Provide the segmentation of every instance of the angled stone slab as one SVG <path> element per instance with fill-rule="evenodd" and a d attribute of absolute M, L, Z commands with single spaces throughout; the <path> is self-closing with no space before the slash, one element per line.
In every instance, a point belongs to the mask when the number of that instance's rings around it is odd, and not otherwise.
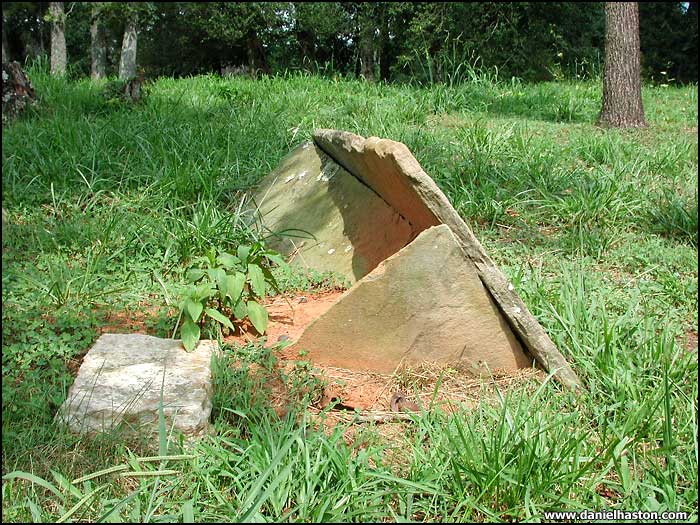
<path fill-rule="evenodd" d="M 529 311 L 513 286 L 488 256 L 475 236 L 431 178 L 427 175 L 405 145 L 401 143 L 375 137 L 366 138 L 346 132 L 334 130 L 317 130 L 314 134 L 314 142 L 335 161 L 369 187 L 410 224 L 412 236 L 429 227 L 441 224 L 448 225 L 464 251 L 475 267 L 479 276 L 528 352 L 548 371 L 565 386 L 575 389 L 580 387 L 579 379 L 536 319 Z"/>
<path fill-rule="evenodd" d="M 189 438 L 201 436 L 208 431 L 212 406 L 211 357 L 218 347 L 215 341 L 202 340 L 192 352 L 185 352 L 180 340 L 165 339 L 139 334 L 102 334 L 86 355 L 77 376 L 56 416 L 56 420 L 66 424 L 75 433 L 95 433 L 110 432 L 120 426 L 128 434 L 154 434 L 158 432 L 158 421 L 162 387 L 163 410 L 169 432 L 172 427 Z"/>
<path fill-rule="evenodd" d="M 300 350 L 307 350 L 310 360 L 323 365 L 391 373 L 400 365 L 412 365 L 428 362 L 454 365 L 477 372 L 515 369 L 532 366 L 532 360 L 525 352 L 480 279 L 474 266 L 467 258 L 447 225 L 427 228 L 410 244 L 384 261 L 343 295 L 329 310 L 310 325 L 295 344 Z"/>
<path fill-rule="evenodd" d="M 413 237 L 413 229 L 399 214 L 364 184 L 336 163 L 311 142 L 307 142 L 294 150 L 282 160 L 281 164 L 261 182 L 252 199 L 265 229 L 278 234 L 268 241 L 269 246 L 291 257 L 292 263 L 322 271 L 333 271 L 344 275 L 352 283 L 366 275 L 383 260 L 405 246 Z"/>

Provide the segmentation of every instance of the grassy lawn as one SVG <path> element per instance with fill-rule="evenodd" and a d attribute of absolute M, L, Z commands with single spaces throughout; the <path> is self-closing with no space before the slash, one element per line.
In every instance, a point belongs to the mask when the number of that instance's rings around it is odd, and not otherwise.
<path fill-rule="evenodd" d="M 695 522 L 698 515 L 698 262 L 698 89 L 645 86 L 643 93 L 648 129 L 628 131 L 604 130 L 594 126 L 602 95 L 599 83 L 522 84 L 485 78 L 454 86 L 369 85 L 360 81 L 297 75 L 284 78 L 224 79 L 212 76 L 154 80 L 143 103 L 133 107 L 105 100 L 93 82 L 52 79 L 38 66 L 27 70 L 41 99 L 36 108 L 3 130 L 2 201 L 10 219 L 2 238 L 2 474 L 25 472 L 2 481 L 3 521 L 103 520 L 108 521 L 396 521 L 541 520 L 543 511 L 597 509 L 686 511 Z M 208 248 L 233 246 L 248 234 L 235 220 L 241 196 L 317 128 L 335 128 L 404 142 L 470 225 L 586 385 L 587 391 L 577 398 L 547 381 L 540 389 L 515 388 L 496 400 L 453 414 L 430 412 L 405 425 L 401 443 L 384 440 L 375 427 L 365 425 L 354 445 L 345 443 L 342 427 L 329 434 L 313 431 L 304 415 L 304 395 L 296 412 L 280 420 L 259 395 L 264 386 L 252 365 L 272 366 L 273 357 L 260 346 L 228 347 L 216 370 L 215 435 L 204 440 L 185 458 L 139 463 L 134 458 L 150 453 L 146 443 L 125 443 L 109 436 L 91 440 L 67 435 L 51 421 L 72 382 L 71 369 L 115 311 L 143 316 L 151 334 L 170 337 L 187 262 Z M 107 473 L 86 481 L 73 480 L 121 464 L 153 474 L 127 477 Z M 282 283 L 286 289 L 315 289 L 325 282 L 292 275 Z M 302 366 L 289 383 L 307 393 L 313 380 Z M 235 369 L 225 366 L 234 359 L 246 365 Z"/>

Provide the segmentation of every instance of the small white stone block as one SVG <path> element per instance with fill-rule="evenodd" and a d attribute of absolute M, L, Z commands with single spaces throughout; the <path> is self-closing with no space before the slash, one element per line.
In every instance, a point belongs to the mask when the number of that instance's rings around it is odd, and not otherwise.
<path fill-rule="evenodd" d="M 215 341 L 201 340 L 192 352 L 185 351 L 180 340 L 159 338 L 141 334 L 103 334 L 86 355 L 67 397 L 56 415 L 56 421 L 67 424 L 71 431 L 78 433 L 110 432 L 121 424 L 126 433 L 157 434 L 161 393 L 167 431 L 181 432 L 187 437 L 199 437 L 208 432 L 212 403 L 211 357 L 219 348 Z"/>

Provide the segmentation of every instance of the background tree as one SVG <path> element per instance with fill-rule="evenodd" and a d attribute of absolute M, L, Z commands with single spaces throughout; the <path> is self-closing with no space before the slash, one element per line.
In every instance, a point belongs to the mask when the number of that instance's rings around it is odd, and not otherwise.
<path fill-rule="evenodd" d="M 288 5 L 280 3 L 253 2 L 247 3 L 207 2 L 192 5 L 191 23 L 194 29 L 200 32 L 202 41 L 213 47 L 221 50 L 219 62 L 222 66 L 228 64 L 239 66 L 245 65 L 251 74 L 259 72 L 267 74 L 271 73 L 270 60 L 270 49 L 280 34 L 281 27 L 285 22 L 281 14 L 288 14 Z"/>
<path fill-rule="evenodd" d="M 112 21 L 123 21 L 123 28 L 121 49 L 119 63 L 118 75 L 121 80 L 129 80 L 137 76 L 137 55 L 139 35 L 143 28 L 149 28 L 156 18 L 156 4 L 151 2 L 116 2 L 104 4 L 105 14 L 109 16 Z"/>
<path fill-rule="evenodd" d="M 677 73 L 676 79 L 685 82 L 698 82 L 698 13 L 698 2 L 688 2 L 685 10 L 681 25 L 679 29 L 681 34 L 682 43 L 681 48 L 686 59 L 681 62 L 682 66 Z"/>
<path fill-rule="evenodd" d="M 5 63 L 10 61 L 9 47 L 6 30 L 5 17 L 3 12 L 2 29 L 2 62 Z"/>
<path fill-rule="evenodd" d="M 104 21 L 103 20 L 103 14 L 104 6 L 102 2 L 94 2 L 91 9 L 91 23 L 90 27 L 91 41 L 91 78 L 95 79 L 99 79 L 106 76 L 106 64 L 107 46 Z"/>
<path fill-rule="evenodd" d="M 639 6 L 640 30 L 640 45 L 642 61 L 642 76 L 665 83 L 676 80 L 686 82 L 697 79 L 698 67 L 698 55 L 697 36 L 698 22 L 697 1 L 685 4 L 678 2 L 641 2 Z"/>
<path fill-rule="evenodd" d="M 204 40 L 204 35 L 192 18 L 197 16 L 198 7 L 188 2 L 165 2 L 156 4 L 152 25 L 144 27 L 141 35 L 143 44 L 139 53 L 141 62 L 149 74 L 182 76 L 221 70 L 219 52 L 224 52 Z"/>
<path fill-rule="evenodd" d="M 50 24 L 44 18 L 48 11 L 48 2 L 3 2 L 2 11 L 4 24 L 2 37 L 7 39 L 7 50 L 11 58 L 23 63 L 25 59 L 45 55 L 50 39 Z"/>
<path fill-rule="evenodd" d="M 393 33 L 390 23 L 395 21 L 392 17 L 394 10 L 390 3 L 374 2 L 345 3 L 350 8 L 355 29 L 353 39 L 357 44 L 358 48 L 356 53 L 359 64 L 358 73 L 368 81 L 374 81 L 378 75 L 382 78 L 387 78 L 391 61 L 387 53 L 389 41 Z"/>
<path fill-rule="evenodd" d="M 599 122 L 602 126 L 617 127 L 642 127 L 646 126 L 641 95 L 641 79 L 639 25 L 639 11 L 637 2 L 606 2 L 605 7 L 606 30 L 605 49 L 605 69 L 603 85 L 603 102 Z"/>
<path fill-rule="evenodd" d="M 122 43 L 118 75 L 121 80 L 128 80 L 134 78 L 136 74 L 137 47 L 138 35 L 138 12 L 134 9 L 127 8 Z"/>
<path fill-rule="evenodd" d="M 66 15 L 63 2 L 50 2 L 49 7 L 49 14 L 51 25 L 51 73 L 54 75 L 62 75 L 66 74 L 67 57 L 65 33 L 65 23 Z"/>
<path fill-rule="evenodd" d="M 259 71 L 267 75 L 271 73 L 266 49 L 263 45 L 260 28 L 266 28 L 274 18 L 270 10 L 263 7 L 257 7 L 253 6 L 253 8 L 244 10 L 242 9 L 244 17 L 243 22 L 245 28 L 243 31 L 247 53 L 249 70 L 255 74 Z M 242 6 L 244 8 L 251 6 Z"/>
<path fill-rule="evenodd" d="M 308 2 L 310 3 L 303 3 L 293 6 L 292 15 L 294 22 L 294 36 L 299 47 L 299 51 L 301 55 L 301 62 L 311 64 L 317 61 L 317 51 L 318 41 L 316 27 L 324 27 L 324 23 L 332 23 L 332 20 L 325 11 L 323 6 L 336 5 L 331 3 L 323 4 Z"/>
<path fill-rule="evenodd" d="M 507 3 L 452 3 L 391 4 L 391 9 L 397 11 L 391 24 L 394 56 L 393 78 L 407 77 L 426 82 L 455 80 L 455 72 L 461 63 L 463 73 L 466 65 L 479 69 L 497 71 L 500 78 L 518 77 L 527 80 L 550 80 L 561 77 L 595 77 L 600 71 L 600 52 L 604 39 L 604 13 L 602 4 L 585 2 Z"/>
<path fill-rule="evenodd" d="M 348 12 L 340 2 L 333 2 L 315 3 L 304 3 L 290 4 L 288 17 L 293 20 L 292 29 L 288 42 L 291 53 L 287 53 L 286 61 L 289 67 L 300 67 L 310 71 L 329 68 L 338 68 L 339 64 L 345 64 L 351 59 L 346 43 L 351 37 L 351 20 Z M 284 59 L 279 50 L 276 54 L 280 63 Z"/>
<path fill-rule="evenodd" d="M 504 81 L 516 76 L 525 81 L 602 77 L 605 33 L 604 3 L 596 2 L 554 2 L 534 3 L 474 2 L 470 3 L 348 2 L 198 2 L 104 2 L 102 14 L 95 19 L 96 3 L 72 2 L 64 5 L 70 13 L 70 27 L 65 39 L 72 73 L 76 75 L 92 75 L 93 44 L 99 42 L 99 32 L 94 38 L 90 31 L 103 26 L 105 74 L 118 71 L 126 21 L 136 14 L 136 31 L 129 27 L 126 50 L 137 48 L 130 58 L 150 75 L 179 76 L 221 71 L 222 66 L 235 66 L 253 72 L 274 73 L 301 69 L 322 74 L 343 74 L 396 81 L 435 82 L 460 82 L 486 71 Z M 697 2 L 640 3 L 641 78 L 666 82 L 697 82 Z M 3 42 L 6 53 L 21 62 L 49 54 L 52 23 L 45 16 L 50 2 L 4 2 L 3 7 Z"/>
<path fill-rule="evenodd" d="M 352 9 L 356 26 L 356 38 L 358 43 L 359 73 L 362 77 L 369 81 L 375 81 L 375 72 L 378 56 L 381 52 L 382 34 L 382 14 L 384 10 L 379 3 L 360 2 L 349 4 Z"/>

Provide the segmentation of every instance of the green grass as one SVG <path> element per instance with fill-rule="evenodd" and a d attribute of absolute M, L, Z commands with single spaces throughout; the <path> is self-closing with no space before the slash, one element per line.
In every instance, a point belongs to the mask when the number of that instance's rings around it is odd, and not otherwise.
<path fill-rule="evenodd" d="M 359 81 L 299 75 L 253 80 L 206 77 L 155 80 L 141 105 L 110 104 L 100 95 L 101 85 L 53 79 L 39 66 L 28 70 L 41 99 L 37 107 L 3 130 L 3 203 L 11 223 L 3 232 L 2 284 L 3 320 L 3 474 L 22 471 L 38 478 L 3 480 L 3 515 L 6 521 L 56 521 L 80 503 L 69 519 L 120 521 L 255 521 L 542 520 L 542 511 L 596 509 L 682 510 L 698 520 L 697 351 L 686 349 L 687 333 L 697 333 L 698 292 L 697 87 L 645 87 L 643 94 L 649 129 L 629 131 L 603 130 L 594 126 L 602 97 L 598 82 L 530 84 L 475 77 L 449 86 L 370 85 Z M 273 356 L 258 347 L 228 348 L 217 370 L 213 423 L 218 432 L 191 451 L 193 458 L 141 463 L 134 458 L 151 454 L 146 443 L 124 443 L 111 436 L 89 441 L 57 430 L 51 419 L 70 385 L 69 361 L 90 347 L 109 312 L 160 309 L 175 304 L 187 262 L 208 247 L 234 245 L 248 235 L 238 210 L 242 194 L 270 171 L 289 150 L 323 126 L 403 141 L 469 224 L 588 387 L 578 399 L 548 381 L 536 392 L 523 388 L 454 415 L 432 412 L 407 425 L 400 446 L 365 427 L 354 447 L 343 441 L 342 428 L 329 435 L 313 431 L 302 412 L 314 387 L 303 365 L 294 376 L 280 378 L 299 390 L 299 405 L 281 420 L 263 401 L 266 383 L 249 363 L 273 370 Z M 76 478 L 121 465 L 134 469 L 179 473 L 120 479 L 117 472 L 76 483 Z M 284 275 L 286 289 L 335 285 L 331 276 Z M 153 332 L 168 337 L 176 320 L 166 315 L 153 321 Z"/>

